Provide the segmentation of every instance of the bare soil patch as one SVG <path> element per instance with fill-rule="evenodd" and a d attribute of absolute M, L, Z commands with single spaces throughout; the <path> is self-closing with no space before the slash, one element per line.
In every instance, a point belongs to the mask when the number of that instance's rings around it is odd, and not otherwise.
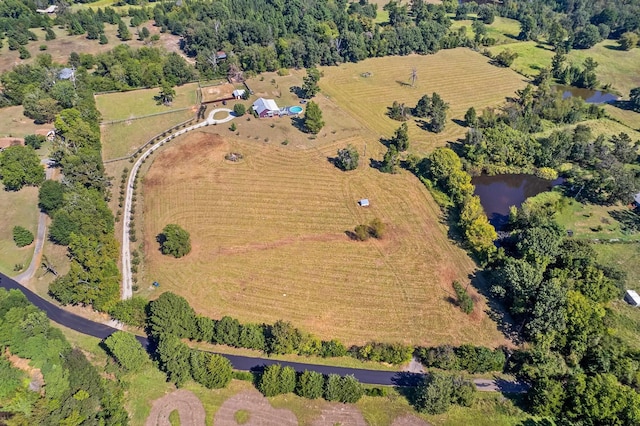
<path fill-rule="evenodd" d="M 212 102 L 230 98 L 232 97 L 232 93 L 235 89 L 234 85 L 230 83 L 224 83 L 222 84 L 202 87 L 202 102 Z"/>
<path fill-rule="evenodd" d="M 145 424 L 147 426 L 170 426 L 169 417 L 172 411 L 177 410 L 179 413 L 181 425 L 186 426 L 200 426 L 205 424 L 205 412 L 204 407 L 200 400 L 191 392 L 186 390 L 178 390 L 154 401 L 150 414 Z"/>
<path fill-rule="evenodd" d="M 267 399 L 257 391 L 248 391 L 237 394 L 225 401 L 215 414 L 214 421 L 214 425 L 238 425 L 235 415 L 240 410 L 249 412 L 249 420 L 243 424 L 249 426 L 278 426 L 297 425 L 298 422 L 295 416 L 291 411 L 284 409 L 277 409 L 273 408 Z"/>
<path fill-rule="evenodd" d="M 341 404 L 332 404 L 331 407 L 323 410 L 319 418 L 313 421 L 312 426 L 333 426 L 337 425 L 352 426 L 368 426 L 361 412 L 355 407 L 351 405 Z"/>

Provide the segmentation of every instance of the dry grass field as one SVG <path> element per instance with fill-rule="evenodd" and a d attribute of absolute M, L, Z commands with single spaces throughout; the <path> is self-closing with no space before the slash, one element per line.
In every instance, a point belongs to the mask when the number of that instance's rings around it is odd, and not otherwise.
<path fill-rule="evenodd" d="M 169 146 L 155 158 L 143 182 L 145 266 L 141 287 L 155 280 L 161 282 L 161 291 L 173 291 L 186 297 L 198 312 L 216 317 L 232 315 L 244 321 L 269 322 L 284 319 L 323 338 L 337 337 L 348 343 L 361 343 L 372 339 L 424 344 L 473 342 L 492 346 L 506 342 L 485 312 L 485 300 L 474 292 L 478 307 L 472 316 L 467 316 L 449 302 L 452 280 L 467 282 L 475 267 L 470 258 L 449 240 L 438 208 L 425 188 L 410 174 L 385 175 L 368 166 L 366 159 L 357 171 L 344 174 L 327 161 L 343 143 L 326 145 L 321 148 L 300 150 L 204 132 L 189 135 Z M 191 233 L 193 250 L 186 258 L 176 259 L 161 256 L 155 237 L 167 223 L 178 223 Z M 345 232 L 375 217 L 382 218 L 388 229 L 385 239 L 360 243 L 350 240 Z M 243 153 L 245 159 L 235 164 L 225 160 L 224 155 L 231 151 Z M 367 196 L 373 204 L 367 209 L 358 207 L 357 200 Z M 353 137 L 352 142 L 362 151 L 365 139 Z"/>
<path fill-rule="evenodd" d="M 324 76 L 320 81 L 322 92 L 318 97 L 328 96 L 343 110 L 357 118 L 373 137 L 390 137 L 401 122 L 390 119 L 385 113 L 395 100 L 412 108 L 421 96 L 437 92 L 450 106 L 447 124 L 444 132 L 436 134 L 421 130 L 413 119 L 409 121 L 409 132 L 413 153 L 426 154 L 436 147 L 464 136 L 467 129 L 453 120 L 462 120 L 467 109 L 472 106 L 479 110 L 487 106 L 499 106 L 507 98 L 526 85 L 521 76 L 509 69 L 499 68 L 489 64 L 487 58 L 468 49 L 443 50 L 436 54 L 427 56 L 413 55 L 398 57 L 375 58 L 357 63 L 343 64 L 337 67 L 323 67 Z M 418 78 L 414 88 L 409 85 L 409 78 L 414 67 L 418 70 Z M 362 73 L 373 73 L 368 77 L 363 77 Z"/>
<path fill-rule="evenodd" d="M 41 134 L 46 134 L 47 131 L 53 130 L 53 124 L 35 125 L 33 120 L 23 115 L 23 106 L 4 107 L 0 109 L 0 137 L 11 137 L 22 138 L 27 135 L 36 133 Z"/>

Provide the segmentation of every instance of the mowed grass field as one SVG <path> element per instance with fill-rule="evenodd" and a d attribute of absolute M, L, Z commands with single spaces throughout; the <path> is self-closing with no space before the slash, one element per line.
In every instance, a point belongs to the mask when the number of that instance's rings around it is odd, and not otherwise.
<path fill-rule="evenodd" d="M 2 206 L 2 220 L 0 220 L 0 271 L 9 275 L 14 275 L 19 272 L 14 272 L 14 265 L 21 264 L 26 268 L 30 261 L 35 243 L 19 249 L 14 243 L 12 231 L 14 226 L 22 226 L 33 232 L 35 236 L 37 226 L 38 206 L 38 188 L 32 187 L 26 187 L 17 192 L 11 191 L 5 191 L 0 183 L 0 206 Z"/>
<path fill-rule="evenodd" d="M 391 136 L 401 123 L 388 117 L 387 112 L 394 100 L 413 108 L 423 94 L 431 95 L 436 91 L 450 106 L 446 128 L 442 133 L 436 134 L 420 129 L 414 119 L 409 119 L 410 151 L 420 154 L 426 154 L 436 147 L 464 136 L 467 130 L 463 123 L 458 124 L 453 120 L 462 120 L 467 109 L 473 106 L 479 111 L 488 106 L 498 106 L 504 103 L 506 97 L 514 95 L 515 91 L 527 86 L 522 76 L 511 70 L 490 65 L 487 58 L 468 49 L 460 48 L 425 56 L 415 55 L 369 59 L 358 63 L 343 64 L 337 67 L 322 67 L 324 75 L 319 82 L 322 92 L 319 96 L 328 96 L 342 109 L 358 119 L 364 128 L 369 130 L 367 137 L 378 138 Z M 418 78 L 414 88 L 409 83 L 412 68 L 417 68 Z M 372 72 L 371 77 L 363 77 L 362 73 Z"/>
<path fill-rule="evenodd" d="M 125 92 L 119 92 L 99 95 L 95 95 L 96 105 L 101 114 L 103 121 L 119 120 L 145 116 L 153 114 L 162 113 L 185 108 L 195 108 L 196 98 L 197 83 L 191 83 L 174 87 L 176 94 L 171 105 L 169 106 L 158 104 L 154 98 L 160 92 L 160 88 L 142 89 Z"/>
<path fill-rule="evenodd" d="M 40 125 L 34 124 L 33 120 L 25 116 L 23 107 L 21 106 L 15 106 L 0 108 L 0 137 L 11 137 L 22 138 L 27 135 L 37 133 L 42 134 L 46 134 L 46 132 L 54 129 L 53 124 L 48 124 Z"/>
<path fill-rule="evenodd" d="M 475 267 L 471 259 L 447 238 L 447 229 L 441 222 L 440 211 L 425 188 L 410 174 L 387 175 L 369 167 L 366 160 L 356 172 L 340 172 L 328 160 L 343 143 L 329 144 L 320 149 L 295 150 L 277 145 L 218 136 L 203 132 L 189 135 L 169 146 L 156 157 L 143 181 L 145 268 L 141 288 L 155 280 L 161 283 L 160 291 L 173 291 L 186 297 L 198 312 L 218 318 L 229 314 L 243 321 L 268 322 L 284 319 L 322 338 L 338 338 L 351 345 L 371 340 L 394 341 L 416 344 L 458 343 L 469 342 L 494 346 L 506 342 L 484 311 L 486 301 L 472 290 L 478 307 L 470 317 L 450 303 L 452 281 L 458 279 L 465 283 Z M 178 223 L 191 233 L 193 251 L 185 258 L 175 259 L 160 255 L 155 236 L 169 223 Z M 376 217 L 381 218 L 388 230 L 384 239 L 359 242 L 351 241 L 345 232 Z M 223 159 L 227 152 L 241 152 L 245 158 L 238 164 Z M 358 207 L 357 200 L 365 197 L 372 201 L 369 209 Z M 363 152 L 364 139 L 349 140 Z"/>

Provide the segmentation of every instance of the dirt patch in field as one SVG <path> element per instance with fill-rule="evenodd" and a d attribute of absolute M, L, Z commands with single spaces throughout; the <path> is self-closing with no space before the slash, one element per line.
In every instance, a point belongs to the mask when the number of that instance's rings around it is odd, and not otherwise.
<path fill-rule="evenodd" d="M 29 359 L 21 358 L 16 355 L 11 354 L 8 349 L 5 351 L 5 355 L 10 363 L 16 368 L 25 372 L 29 374 L 30 378 L 29 389 L 35 392 L 39 392 L 45 384 L 43 376 L 40 369 L 32 367 Z"/>
<path fill-rule="evenodd" d="M 341 404 L 334 404 L 329 408 L 323 410 L 319 418 L 313 421 L 312 426 L 333 426 L 337 424 L 339 425 L 360 426 L 366 426 L 367 424 L 359 410 L 353 406 Z"/>
<path fill-rule="evenodd" d="M 150 414 L 144 426 L 170 426 L 169 416 L 172 411 L 177 410 L 179 414 L 181 425 L 188 426 L 199 426 L 205 424 L 205 411 L 201 402 L 192 392 L 184 390 L 178 390 L 154 401 Z"/>
<path fill-rule="evenodd" d="M 429 423 L 417 417 L 410 415 L 404 415 L 406 416 L 399 417 L 394 420 L 391 426 L 429 426 Z"/>
<path fill-rule="evenodd" d="M 217 85 L 202 87 L 203 102 L 213 102 L 217 101 L 231 98 L 235 89 L 234 85 L 230 83 L 225 83 Z"/>
<path fill-rule="evenodd" d="M 214 420 L 214 425 L 237 425 L 235 417 L 236 412 L 241 410 L 249 412 L 249 420 L 243 425 L 252 426 L 278 426 L 297 425 L 298 422 L 295 416 L 291 411 L 284 409 L 277 409 L 273 408 L 267 399 L 257 391 L 248 391 L 240 393 L 225 401 L 215 415 Z"/>

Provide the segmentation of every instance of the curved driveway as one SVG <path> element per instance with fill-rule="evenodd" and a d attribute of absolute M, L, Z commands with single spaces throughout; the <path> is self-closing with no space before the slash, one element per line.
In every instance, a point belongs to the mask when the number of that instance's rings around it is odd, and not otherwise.
<path fill-rule="evenodd" d="M 258 370 L 267 365 L 279 363 L 279 364 L 293 367 L 297 371 L 311 370 L 326 374 L 353 375 L 361 382 L 367 384 L 382 385 L 415 386 L 424 375 L 416 373 L 385 371 L 348 368 L 284 361 L 262 358 L 220 354 L 230 360 L 234 369 L 243 371 Z M 66 311 L 42 298 L 24 287 L 14 280 L 4 274 L 0 274 L 0 287 L 7 289 L 17 289 L 23 292 L 29 301 L 46 313 L 51 320 L 81 333 L 103 339 L 114 333 L 118 329 L 99 323 L 95 322 Z M 528 389 L 526 384 L 497 380 L 474 379 L 478 391 L 500 391 L 506 393 L 522 393 Z M 146 349 L 149 345 L 149 341 L 146 337 L 135 336 Z"/>
<path fill-rule="evenodd" d="M 124 300 L 132 297 L 131 257 L 129 233 L 130 229 L 132 201 L 135 180 L 138 172 L 142 164 L 150 155 L 167 142 L 183 134 L 206 126 L 225 123 L 230 121 L 236 116 L 232 115 L 232 110 L 227 108 L 219 108 L 211 111 L 206 119 L 199 123 L 181 130 L 159 141 L 144 152 L 137 160 L 134 164 L 130 172 L 126 188 L 122 237 L 122 283 L 121 298 Z M 217 120 L 212 117 L 218 112 L 226 112 L 229 114 L 223 119 Z"/>

